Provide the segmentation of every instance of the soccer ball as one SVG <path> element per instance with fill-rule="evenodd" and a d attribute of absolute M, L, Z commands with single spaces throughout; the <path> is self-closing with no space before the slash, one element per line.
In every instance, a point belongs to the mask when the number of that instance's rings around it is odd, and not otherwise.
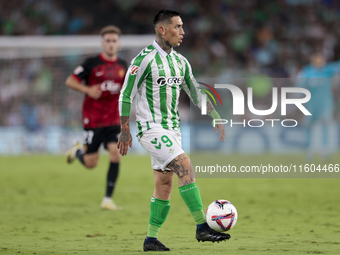
<path fill-rule="evenodd" d="M 208 207 L 205 215 L 207 223 L 209 227 L 219 232 L 227 231 L 233 227 L 234 227 L 237 221 L 238 216 L 237 211 L 234 205 L 228 201 L 226 200 L 217 200 L 213 202 L 212 202 Z"/>

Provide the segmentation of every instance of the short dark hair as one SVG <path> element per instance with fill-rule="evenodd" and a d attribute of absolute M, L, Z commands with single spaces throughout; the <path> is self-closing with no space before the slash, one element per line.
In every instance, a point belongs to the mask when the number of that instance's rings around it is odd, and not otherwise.
<path fill-rule="evenodd" d="M 100 34 L 103 38 L 105 34 L 110 33 L 114 33 L 119 35 L 120 37 L 121 35 L 121 31 L 117 26 L 111 25 L 109 25 L 104 27 L 100 30 Z"/>
<path fill-rule="evenodd" d="M 153 21 L 153 25 L 155 26 L 159 23 L 165 21 L 167 21 L 170 25 L 171 21 L 171 18 L 175 16 L 180 16 L 180 13 L 176 11 L 171 10 L 167 10 L 163 9 L 156 14 Z"/>

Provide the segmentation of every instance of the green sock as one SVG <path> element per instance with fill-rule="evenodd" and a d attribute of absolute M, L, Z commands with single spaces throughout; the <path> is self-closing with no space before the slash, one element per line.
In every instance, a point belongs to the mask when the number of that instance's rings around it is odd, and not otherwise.
<path fill-rule="evenodd" d="M 203 205 L 199 191 L 198 186 L 197 188 L 196 183 L 193 183 L 179 187 L 180 194 L 190 211 L 197 225 L 201 224 L 206 222 L 205 218 L 205 214 L 203 210 Z"/>
<path fill-rule="evenodd" d="M 157 238 L 159 232 L 162 225 L 167 217 L 168 214 L 170 209 L 170 200 L 164 200 L 153 197 L 151 198 L 150 209 L 150 214 L 148 230 L 147 235 L 148 237 L 152 237 Z"/>

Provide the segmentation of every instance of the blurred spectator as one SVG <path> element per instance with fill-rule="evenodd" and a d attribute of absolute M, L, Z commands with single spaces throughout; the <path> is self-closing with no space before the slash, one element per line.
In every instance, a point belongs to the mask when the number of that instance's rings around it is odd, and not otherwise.
<path fill-rule="evenodd" d="M 1 35 L 41 35 L 64 34 L 95 34 L 100 27 L 112 22 L 121 27 L 125 34 L 146 34 L 153 33 L 153 27 L 149 25 L 155 13 L 162 8 L 174 8 L 181 12 L 186 33 L 184 42 L 180 50 L 186 53 L 192 63 L 194 71 L 199 75 L 210 75 L 211 71 L 210 66 L 215 66 L 223 60 L 234 61 L 234 55 L 239 69 L 245 69 L 253 57 L 260 67 L 266 67 L 266 73 L 271 76 L 278 77 L 282 75 L 296 76 L 299 68 L 308 62 L 308 57 L 315 47 L 323 47 L 328 60 L 333 60 L 334 52 L 340 33 L 338 18 L 340 14 L 340 2 L 333 0 L 280 0 L 276 1 L 250 0 L 239 1 L 231 0 L 212 0 L 208 2 L 201 0 L 192 0 L 184 3 L 179 0 L 157 1 L 130 1 L 114 0 L 110 1 L 52 0 L 37 1 L 31 0 L 14 0 L 10 1 L 0 0 L 0 17 Z"/>
<path fill-rule="evenodd" d="M 332 0 L 279 0 L 275 1 L 257 0 L 213 0 L 209 1 L 199 0 L 182 1 L 178 0 L 152 0 L 148 1 L 100 0 L 93 1 L 87 0 L 0 0 L 0 35 L 67 35 L 96 34 L 102 26 L 113 23 L 122 28 L 123 34 L 154 34 L 153 27 L 149 25 L 157 11 L 162 8 L 177 9 L 181 14 L 184 24 L 185 35 L 182 46 L 178 50 L 187 56 L 197 77 L 212 77 L 219 83 L 231 83 L 233 78 L 245 78 L 254 76 L 273 78 L 284 78 L 295 77 L 302 67 L 307 63 L 312 52 L 316 49 L 322 49 L 327 61 L 340 60 L 340 1 Z M 28 128 L 36 128 L 40 125 L 56 124 L 72 126 L 79 121 L 74 118 L 80 118 L 79 112 L 69 110 L 71 105 L 82 99 L 66 90 L 60 81 L 65 79 L 74 63 L 80 61 L 78 55 L 51 58 L 19 59 L 12 61 L 0 59 L 0 110 L 6 113 L 0 114 L 0 125 L 14 126 L 24 122 Z M 276 86 L 287 86 L 287 81 L 275 79 L 271 82 Z M 254 93 L 266 91 L 262 86 L 247 84 L 254 88 Z M 38 114 L 31 106 L 39 103 L 44 105 Z M 22 101 L 28 95 L 34 99 L 29 103 Z M 33 119 L 28 121 L 26 114 L 31 114 Z M 15 114 L 20 107 L 23 114 Z M 45 116 L 38 118 L 39 113 Z"/>
<path fill-rule="evenodd" d="M 41 127 L 40 123 L 39 108 L 34 102 L 33 103 L 31 98 L 26 98 L 24 102 L 22 103 L 20 111 L 24 122 L 24 127 L 29 131 L 34 132 L 32 131 L 36 131 Z"/>

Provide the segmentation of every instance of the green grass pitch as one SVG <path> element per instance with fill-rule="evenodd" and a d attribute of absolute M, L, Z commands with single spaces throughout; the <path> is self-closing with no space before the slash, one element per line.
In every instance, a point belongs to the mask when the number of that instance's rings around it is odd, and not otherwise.
<path fill-rule="evenodd" d="M 140 254 L 147 229 L 149 213 L 149 203 L 153 190 L 153 177 L 149 157 L 128 156 L 122 159 L 121 171 L 115 193 L 115 202 L 123 207 L 123 211 L 102 211 L 99 206 L 104 192 L 104 185 L 108 162 L 107 156 L 101 156 L 100 163 L 95 170 L 86 170 L 77 162 L 70 166 L 65 163 L 64 157 L 40 156 L 0 157 L 0 254 L 88 254 Z M 172 249 L 171 254 L 311 254 L 340 254 L 340 196 L 339 179 L 197 179 L 205 209 L 214 199 L 228 199 L 237 207 L 239 216 L 237 224 L 230 232 L 232 237 L 229 241 L 220 243 L 198 243 L 195 238 L 195 225 L 189 212 L 179 194 L 176 181 L 172 192 L 170 213 L 160 232 L 159 239 Z M 261 157 L 270 157 L 268 154 Z"/>

